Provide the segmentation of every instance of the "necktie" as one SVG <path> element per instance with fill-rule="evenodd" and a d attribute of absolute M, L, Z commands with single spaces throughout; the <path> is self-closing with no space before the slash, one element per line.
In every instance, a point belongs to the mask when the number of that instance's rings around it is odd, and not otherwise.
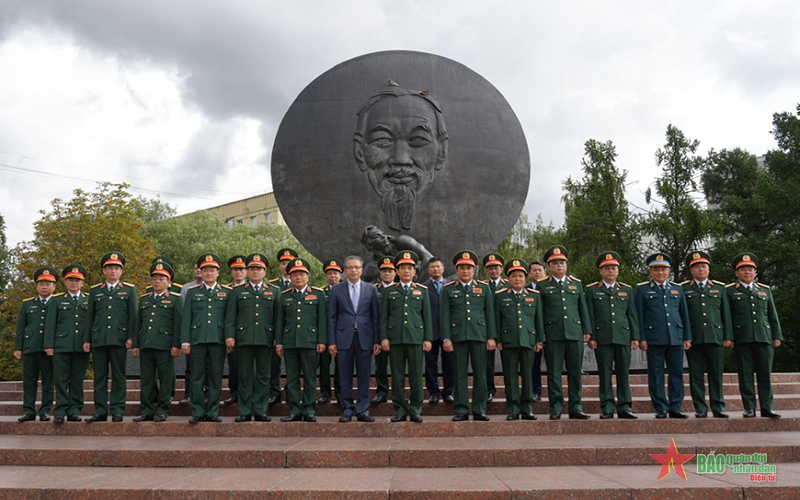
<path fill-rule="evenodd" d="M 257 294 L 260 293 L 260 285 L 255 285 L 253 288 L 255 293 Z"/>
<path fill-rule="evenodd" d="M 612 285 L 607 287 L 609 292 L 609 293 L 613 293 L 614 291 L 614 286 Z"/>
<path fill-rule="evenodd" d="M 79 299 L 78 295 L 74 295 L 73 297 L 72 295 L 73 303 L 76 304 L 78 303 L 78 297 Z"/>
<path fill-rule="evenodd" d="M 111 293 L 114 291 L 115 285 L 109 285 L 108 288 L 108 292 Z"/>
<path fill-rule="evenodd" d="M 702 283 L 698 283 L 698 286 L 701 291 L 704 289 L 704 283 L 700 282 Z"/>
<path fill-rule="evenodd" d="M 434 287 L 436 290 L 437 294 L 441 294 L 442 286 L 441 282 L 439 281 L 434 281 Z"/>
<path fill-rule="evenodd" d="M 556 280 L 558 281 L 558 285 L 561 287 L 563 287 L 563 281 L 561 280 Z"/>
<path fill-rule="evenodd" d="M 354 312 L 357 312 L 359 299 L 359 289 L 358 284 L 351 284 L 351 298 Z"/>
<path fill-rule="evenodd" d="M 665 292 L 666 289 L 664 284 L 660 284 L 659 287 L 662 293 Z"/>

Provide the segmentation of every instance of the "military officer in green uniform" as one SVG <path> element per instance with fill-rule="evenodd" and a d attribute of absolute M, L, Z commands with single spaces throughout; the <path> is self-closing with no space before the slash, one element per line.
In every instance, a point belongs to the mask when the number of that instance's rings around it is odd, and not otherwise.
<path fill-rule="evenodd" d="M 444 351 L 452 352 L 454 376 L 454 414 L 453 421 L 466 421 L 469 413 L 468 370 L 470 359 L 473 370 L 473 392 L 472 411 L 474 420 L 488 421 L 489 417 L 486 413 L 486 351 L 495 349 L 496 327 L 494 312 L 494 298 L 487 284 L 474 280 L 475 271 L 478 260 L 476 255 L 468 249 L 457 253 L 453 258 L 458 279 L 443 285 L 440 303 L 440 328 Z"/>
<path fill-rule="evenodd" d="M 517 420 L 521 417 L 526 420 L 537 420 L 532 411 L 533 382 L 532 373 L 534 354 L 543 348 L 544 336 L 543 315 L 539 290 L 526 289 L 526 279 L 528 272 L 528 265 L 523 259 L 511 259 L 505 265 L 505 273 L 508 278 L 508 286 L 495 292 L 495 313 L 497 324 L 497 347 L 501 352 L 506 395 L 507 420 Z"/>
<path fill-rule="evenodd" d="M 133 354 L 140 360 L 140 389 L 141 415 L 133 419 L 135 422 L 148 421 L 165 422 L 169 413 L 169 408 L 175 384 L 175 359 L 180 355 L 180 337 L 183 302 L 180 294 L 169 291 L 173 273 L 172 267 L 164 261 L 151 264 L 150 270 L 152 290 L 139 298 L 138 310 L 133 338 Z M 152 393 L 156 394 L 157 412 L 153 407 Z"/>
<path fill-rule="evenodd" d="M 228 300 L 225 325 L 226 346 L 237 351 L 239 391 L 238 405 L 239 415 L 234 421 L 239 422 L 250 421 L 253 413 L 256 421 L 268 422 L 272 419 L 267 415 L 270 370 L 275 341 L 275 329 L 280 289 L 264 281 L 269 264 L 266 255 L 254 252 L 243 259 L 246 264 L 247 281 L 234 287 Z"/>
<path fill-rule="evenodd" d="M 575 277 L 567 274 L 568 251 L 562 246 L 553 246 L 545 252 L 543 260 L 548 266 L 550 276 L 537 283 L 536 290 L 540 291 L 542 303 L 545 334 L 545 345 L 544 354 L 547 366 L 548 396 L 550 407 L 550 420 L 557 420 L 561 418 L 564 404 L 561 370 L 562 363 L 566 364 L 569 388 L 569 418 L 574 419 L 586 419 L 591 418 L 582 410 L 582 382 L 581 377 L 584 343 L 589 341 L 591 332 L 589 315 L 581 281 Z"/>
<path fill-rule="evenodd" d="M 175 266 L 172 260 L 165 256 L 157 256 L 151 261 L 151 265 L 159 263 L 166 264 L 173 270 L 173 276 L 174 274 Z M 182 292 L 183 285 L 172 281 L 170 281 L 168 290 L 172 293 L 181 294 Z M 152 292 L 152 284 L 146 287 L 145 292 L 146 294 Z"/>
<path fill-rule="evenodd" d="M 745 252 L 736 256 L 733 265 L 737 281 L 726 286 L 730 306 L 734 353 L 737 361 L 739 388 L 743 403 L 745 419 L 755 417 L 756 402 L 753 373 L 757 379 L 761 417 L 779 418 L 781 416 L 772 410 L 773 396 L 771 384 L 771 376 L 774 352 L 782 343 L 782 330 L 769 286 L 755 282 L 758 261 L 754 254 Z"/>
<path fill-rule="evenodd" d="M 285 290 L 281 293 L 276 325 L 276 350 L 279 356 L 286 358 L 287 381 L 286 390 L 290 414 L 280 419 L 284 422 L 302 421 L 316 422 L 315 412 L 316 404 L 316 373 L 319 362 L 319 354 L 326 348 L 327 336 L 327 299 L 322 289 L 308 285 L 310 266 L 305 259 L 298 258 L 291 261 L 287 269 L 292 281 L 292 288 Z M 303 393 L 301 404 L 300 383 L 301 375 L 303 379 Z"/>
<path fill-rule="evenodd" d="M 105 280 L 91 287 L 88 300 L 87 319 L 84 332 L 84 345 L 89 345 L 92 351 L 94 374 L 94 395 L 95 413 L 86 422 L 106 421 L 110 410 L 113 422 L 123 422 L 126 400 L 126 367 L 127 349 L 132 348 L 137 309 L 137 292 L 134 285 L 120 281 L 125 263 L 125 258 L 120 252 L 108 252 L 100 261 Z M 107 389 L 109 368 L 112 379 L 110 397 Z"/>
<path fill-rule="evenodd" d="M 290 248 L 282 248 L 277 253 L 277 258 L 281 275 L 280 277 L 270 280 L 269 283 L 279 287 L 282 292 L 292 287 L 291 280 L 287 271 L 288 264 L 299 256 L 298 252 Z M 276 350 L 273 349 L 270 372 L 270 389 L 269 405 L 281 401 L 281 382 L 280 384 L 282 358 L 278 355 Z"/>
<path fill-rule="evenodd" d="M 631 351 L 639 348 L 639 327 L 634 300 L 633 287 L 617 281 L 621 257 L 615 251 L 605 251 L 598 256 L 596 263 L 602 280 L 586 286 L 585 293 L 590 320 L 591 336 L 588 346 L 595 351 L 598 367 L 600 405 L 601 411 L 600 419 L 612 419 L 615 410 L 621 419 L 635 419 L 639 418 L 632 412 L 632 398 L 629 379 L 629 370 L 631 359 Z M 617 400 L 615 404 L 612 382 L 612 374 L 616 376 Z"/>
<path fill-rule="evenodd" d="M 333 358 L 327 348 L 320 356 L 319 373 L 319 381 L 320 397 L 316 402 L 322 404 L 331 403 L 332 392 L 338 402 L 339 401 L 341 390 L 338 363 L 334 363 L 334 379 L 333 391 L 331 387 L 330 366 L 333 361 Z M 322 288 L 327 299 L 331 287 L 341 282 L 344 271 L 344 265 L 342 261 L 338 259 L 325 260 L 323 267 L 326 277 L 327 284 Z"/>
<path fill-rule="evenodd" d="M 394 261 L 400 281 L 384 290 L 380 297 L 380 329 L 381 349 L 389 354 L 392 376 L 392 400 L 396 414 L 391 418 L 391 422 L 401 422 L 409 418 L 413 422 L 422 422 L 423 380 L 423 368 L 424 352 L 430 351 L 432 339 L 432 321 L 430 301 L 427 289 L 422 285 L 413 282 L 419 258 L 414 251 L 401 251 L 395 256 Z M 405 370 L 407 364 L 410 393 L 410 403 L 406 403 L 405 390 Z"/>
<path fill-rule="evenodd" d="M 40 373 L 42 381 L 42 403 L 39 409 L 39 417 L 41 421 L 50 421 L 49 413 L 53 403 L 53 367 L 51 358 L 45 353 L 45 334 L 47 321 L 53 310 L 52 306 L 55 302 L 52 298 L 58 276 L 57 271 L 49 266 L 35 270 L 34 277 L 39 297 L 32 297 L 24 300 L 17 321 L 14 348 L 14 358 L 22 360 L 23 382 L 23 416 L 17 420 L 22 422 L 35 420 L 36 414 L 35 404 Z"/>
<path fill-rule="evenodd" d="M 724 283 L 709 279 L 710 257 L 705 251 L 694 251 L 687 256 L 686 263 L 692 275 L 692 279 L 681 283 L 686 298 L 693 337 L 692 348 L 686 352 L 689 371 L 690 389 L 696 418 L 707 418 L 708 406 L 705 402 L 705 376 L 707 372 L 709 398 L 713 416 L 717 418 L 726 418 L 722 376 L 723 376 L 724 346 L 730 347 L 733 339 L 729 303 Z"/>
<path fill-rule="evenodd" d="M 499 290 L 507 286 L 507 281 L 502 278 L 504 262 L 503 257 L 499 254 L 494 253 L 486 255 L 483 259 L 483 264 L 489 278 L 487 282 L 493 294 Z M 491 402 L 496 392 L 495 381 L 496 358 L 495 354 L 497 350 L 492 351 L 487 351 L 487 365 L 486 369 L 487 379 L 487 401 Z"/>
<path fill-rule="evenodd" d="M 388 374 L 389 353 L 382 350 L 375 357 L 375 367 L 376 395 L 371 401 L 371 403 L 378 403 L 387 402 L 389 390 Z M 375 285 L 378 292 L 379 302 L 384 291 L 395 283 L 397 274 L 393 256 L 383 256 L 378 263 L 380 275 L 380 282 Z"/>
<path fill-rule="evenodd" d="M 239 376 L 237 351 L 235 348 L 227 353 L 228 373 L 228 381 L 229 397 L 222 402 L 227 405 L 237 403 L 238 399 Z M 229 285 L 232 289 L 239 285 L 244 284 L 247 280 L 247 275 L 246 256 L 242 255 L 235 255 L 228 259 L 228 264 L 232 279 L 232 281 Z"/>
<path fill-rule="evenodd" d="M 87 272 L 83 266 L 72 264 L 65 267 L 62 271 L 67 292 L 54 295 L 54 309 L 46 322 L 45 352 L 52 357 L 55 384 L 56 404 L 54 411 L 54 423 L 62 423 L 66 421 L 77 422 L 81 421 L 79 414 L 84 404 L 84 380 L 89 361 L 90 353 L 84 350 L 83 336 L 88 308 L 88 298 L 81 290 L 85 282 Z"/>
<path fill-rule="evenodd" d="M 191 357 L 191 364 L 193 368 L 191 375 L 191 404 L 192 418 L 188 421 L 193 424 L 203 421 L 222 422 L 218 415 L 219 411 L 224 360 L 226 351 L 224 326 L 230 287 L 217 283 L 221 259 L 213 253 L 203 254 L 197 262 L 204 282 L 188 289 L 184 301 L 184 308 L 181 323 L 181 343 L 184 354 Z M 208 368 L 208 397 L 206 401 L 202 390 L 207 366 Z"/>

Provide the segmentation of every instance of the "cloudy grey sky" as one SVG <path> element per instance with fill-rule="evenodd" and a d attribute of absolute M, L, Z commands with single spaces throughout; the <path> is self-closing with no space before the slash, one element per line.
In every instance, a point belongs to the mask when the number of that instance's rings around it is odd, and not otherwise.
<path fill-rule="evenodd" d="M 670 122 L 701 143 L 700 150 L 742 147 L 757 155 L 776 147 L 770 133 L 773 112 L 795 110 L 800 80 L 800 3 L 791 1 L 642 2 L 577 0 L 572 2 L 460 0 L 387 2 L 325 1 L 271 2 L 262 0 L 200 1 L 0 0 L 0 212 L 5 218 L 10 246 L 33 237 L 32 224 L 53 198 L 69 199 L 75 188 L 92 190 L 96 181 L 128 182 L 134 194 L 152 197 L 158 194 L 183 213 L 270 191 L 269 161 L 276 130 L 287 108 L 309 82 L 338 63 L 366 53 L 385 50 L 414 50 L 434 53 L 458 61 L 482 75 L 503 93 L 523 124 L 531 154 L 532 178 L 525 212 L 562 224 L 561 184 L 568 176 L 579 177 L 585 140 L 613 140 L 619 154 L 618 166 L 629 171 L 629 200 L 643 207 L 643 192 L 660 173 L 653 160 Z"/>

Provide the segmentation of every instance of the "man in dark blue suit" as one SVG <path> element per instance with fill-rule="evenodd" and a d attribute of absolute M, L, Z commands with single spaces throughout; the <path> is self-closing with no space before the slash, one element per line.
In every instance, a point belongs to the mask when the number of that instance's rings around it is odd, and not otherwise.
<path fill-rule="evenodd" d="M 692 336 L 687 304 L 682 286 L 668 280 L 671 266 L 671 259 L 667 254 L 659 253 L 648 257 L 646 261 L 652 280 L 637 285 L 634 298 L 638 315 L 640 335 L 640 348 L 647 353 L 649 391 L 652 403 L 656 411 L 656 418 L 687 418 L 681 409 L 685 391 L 683 381 L 683 367 L 684 351 L 691 347 Z M 664 391 L 664 371 L 665 363 L 668 374 L 668 400 Z"/>
<path fill-rule="evenodd" d="M 423 284 L 428 290 L 428 294 L 430 299 L 432 322 L 433 338 L 431 350 L 425 353 L 425 374 L 426 386 L 430 394 L 429 403 L 438 403 L 441 396 L 446 402 L 453 403 L 453 377 L 451 353 L 442 350 L 442 341 L 440 332 L 439 315 L 440 301 L 442 286 L 450 281 L 443 277 L 444 269 L 443 260 L 433 256 L 428 263 L 428 273 L 432 278 Z M 438 383 L 438 361 L 440 351 L 441 355 L 443 386 L 441 392 Z"/>
<path fill-rule="evenodd" d="M 350 422 L 354 413 L 359 421 L 371 422 L 375 419 L 369 415 L 369 386 L 372 363 L 372 357 L 380 352 L 379 333 L 379 304 L 377 291 L 375 287 L 362 281 L 363 259 L 357 255 L 345 258 L 345 272 L 347 280 L 335 285 L 330 289 L 329 302 L 328 339 L 330 354 L 337 358 L 340 374 L 342 415 L 339 422 Z M 352 386 L 354 364 L 357 375 L 358 398 L 355 406 L 353 401 Z"/>

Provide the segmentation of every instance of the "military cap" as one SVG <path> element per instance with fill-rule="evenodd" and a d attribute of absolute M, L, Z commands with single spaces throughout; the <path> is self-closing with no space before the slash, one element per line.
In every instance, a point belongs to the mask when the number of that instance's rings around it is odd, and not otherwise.
<path fill-rule="evenodd" d="M 245 258 L 246 264 L 247 267 L 256 266 L 262 267 L 266 269 L 269 265 L 267 257 L 265 255 L 258 253 L 252 253 Z"/>
<path fill-rule="evenodd" d="M 344 272 L 344 265 L 342 261 L 337 259 L 326 260 L 323 269 L 326 274 L 330 270 L 334 270 L 340 272 L 340 273 Z"/>
<path fill-rule="evenodd" d="M 165 262 L 156 262 L 150 265 L 150 275 L 161 275 L 165 276 L 170 280 L 172 280 L 174 273 L 172 266 Z"/>
<path fill-rule="evenodd" d="M 475 268 L 478 261 L 477 255 L 473 252 L 468 250 L 462 250 L 455 254 L 452 260 L 453 264 L 456 266 L 463 264 L 471 265 Z"/>
<path fill-rule="evenodd" d="M 745 252 L 736 256 L 733 261 L 733 266 L 734 270 L 738 270 L 740 267 L 747 266 L 751 266 L 757 269 L 757 257 L 753 253 Z"/>
<path fill-rule="evenodd" d="M 71 278 L 75 278 L 85 280 L 87 275 L 87 271 L 83 266 L 75 264 L 71 264 L 62 269 L 62 275 L 64 279 Z"/>
<path fill-rule="evenodd" d="M 543 259 L 545 263 L 549 263 L 556 260 L 568 260 L 568 253 L 566 249 L 562 246 L 557 245 L 548 249 L 544 254 Z"/>
<path fill-rule="evenodd" d="M 117 252 L 109 252 L 102 257 L 101 262 L 101 267 L 104 267 L 108 265 L 118 265 L 124 268 L 126 261 L 125 257 L 121 253 Z"/>
<path fill-rule="evenodd" d="M 230 269 L 237 268 L 245 268 L 246 266 L 245 261 L 246 263 L 246 257 L 243 255 L 233 255 L 228 261 L 228 265 Z"/>
<path fill-rule="evenodd" d="M 220 257 L 212 253 L 207 253 L 199 257 L 196 264 L 199 268 L 208 267 L 208 266 L 215 267 L 219 269 L 221 260 Z"/>
<path fill-rule="evenodd" d="M 164 263 L 168 264 L 174 270 L 175 266 L 171 259 L 165 256 L 158 256 L 152 260 L 151 264 L 162 262 L 160 263 Z"/>
<path fill-rule="evenodd" d="M 523 271 L 526 276 L 528 275 L 528 266 L 527 262 L 521 259 L 511 259 L 505 264 L 504 273 L 508 276 L 514 271 L 518 270 Z"/>
<path fill-rule="evenodd" d="M 382 256 L 379 262 L 379 269 L 395 269 L 394 261 L 393 257 L 389 256 Z"/>
<path fill-rule="evenodd" d="M 288 274 L 298 271 L 302 271 L 310 274 L 310 267 L 309 263 L 304 259 L 300 258 L 296 258 L 288 264 L 287 269 Z"/>
<path fill-rule="evenodd" d="M 403 264 L 411 264 L 415 267 L 419 261 L 418 255 L 414 252 L 409 250 L 404 251 L 398 252 L 394 259 L 394 265 L 396 268 Z"/>
<path fill-rule="evenodd" d="M 502 267 L 506 263 L 501 255 L 494 253 L 485 256 L 483 260 L 483 267 L 489 267 L 494 265 L 498 265 Z"/>
<path fill-rule="evenodd" d="M 710 265 L 710 258 L 709 254 L 703 251 L 695 251 L 686 256 L 686 261 L 687 267 L 691 268 L 695 264 L 701 263 L 705 263 Z"/>
<path fill-rule="evenodd" d="M 619 266 L 621 258 L 618 253 L 611 251 L 605 251 L 600 254 L 596 260 L 596 264 L 599 269 L 607 265 L 615 265 Z"/>
<path fill-rule="evenodd" d="M 650 256 L 646 259 L 646 263 L 648 267 L 659 266 L 664 266 L 671 267 L 671 258 L 667 254 L 663 253 L 657 253 Z"/>
<path fill-rule="evenodd" d="M 56 282 L 58 278 L 58 273 L 54 268 L 50 267 L 44 267 L 37 269 L 34 273 L 34 281 L 38 283 L 40 281 L 45 281 Z"/>
<path fill-rule="evenodd" d="M 279 262 L 286 260 L 296 259 L 298 257 L 298 253 L 294 250 L 290 248 L 284 248 L 279 250 L 277 254 L 277 258 Z"/>

